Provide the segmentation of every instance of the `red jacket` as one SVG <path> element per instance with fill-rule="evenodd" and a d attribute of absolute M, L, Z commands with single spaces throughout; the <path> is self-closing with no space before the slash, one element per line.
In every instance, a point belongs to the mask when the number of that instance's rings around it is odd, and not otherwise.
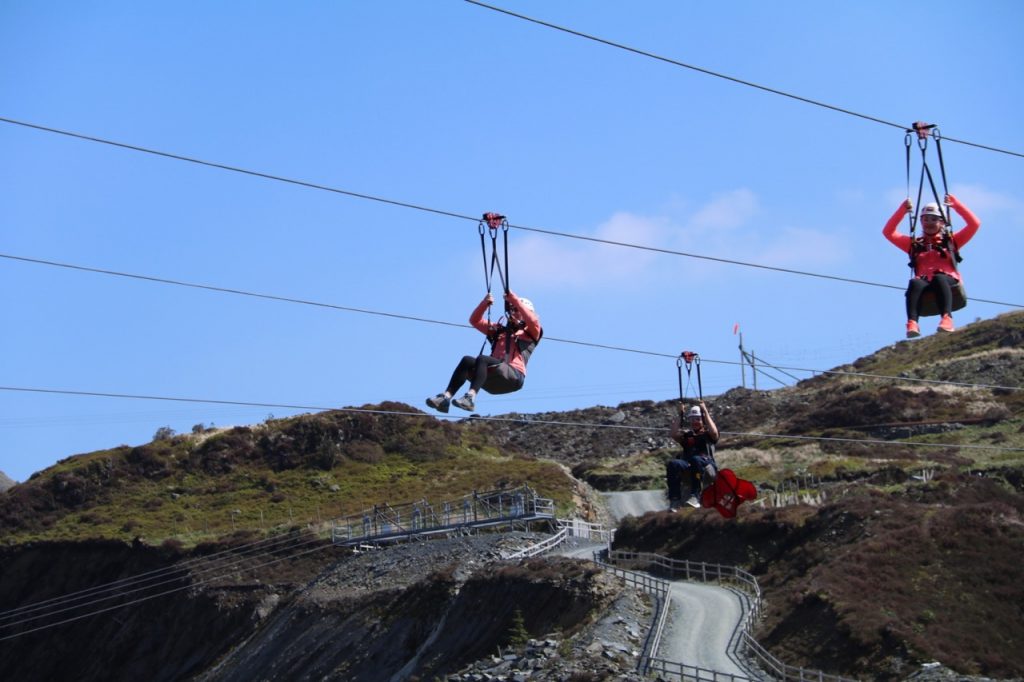
<path fill-rule="evenodd" d="M 526 376 L 526 364 L 518 345 L 515 341 L 521 339 L 536 341 L 540 340 L 541 330 L 538 315 L 521 305 L 518 296 L 510 292 L 506 299 L 518 318 L 525 322 L 525 327 L 515 332 L 511 343 L 507 344 L 511 351 L 511 358 L 506 360 L 506 334 L 503 330 L 498 336 L 492 347 L 491 355 L 497 359 L 502 360 Z M 503 327 L 496 323 L 489 323 L 484 317 L 488 304 L 486 298 L 473 310 L 468 323 L 489 337 Z"/>
<path fill-rule="evenodd" d="M 925 235 L 918 239 L 922 242 L 922 249 L 917 252 L 914 259 L 916 276 L 930 281 L 933 275 L 940 272 L 949 275 L 958 281 L 962 279 L 955 265 L 954 257 L 950 251 L 941 249 L 944 229 L 931 238 Z M 980 221 L 969 209 L 958 201 L 954 200 L 949 204 L 965 221 L 967 225 L 952 236 L 952 241 L 959 251 L 976 233 L 980 226 Z M 896 231 L 907 210 L 905 202 L 893 214 L 883 228 L 882 233 L 891 242 L 906 253 L 910 253 L 912 241 L 910 236 Z"/>

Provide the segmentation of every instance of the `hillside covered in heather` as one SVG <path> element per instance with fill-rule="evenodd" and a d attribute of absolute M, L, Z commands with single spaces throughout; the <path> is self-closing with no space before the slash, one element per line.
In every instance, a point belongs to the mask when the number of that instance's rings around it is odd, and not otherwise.
<path fill-rule="evenodd" d="M 936 660 L 961 673 L 1012 679 L 1024 670 L 1024 592 L 1019 567 L 1024 541 L 1024 312 L 967 325 L 955 334 L 902 342 L 791 387 L 770 391 L 735 389 L 707 400 L 722 433 L 718 462 L 759 485 L 759 502 L 744 505 L 738 518 L 729 522 L 706 510 L 677 514 L 655 512 L 623 520 L 615 547 L 655 552 L 677 558 L 738 565 L 757 576 L 765 595 L 765 616 L 757 629 L 758 640 L 787 662 L 868 679 L 903 680 L 923 662 Z M 678 406 L 672 401 L 638 401 L 559 413 L 505 415 L 512 420 L 441 421 L 405 404 L 385 403 L 363 412 L 340 410 L 183 435 L 165 434 L 149 443 L 71 456 L 0 494 L 0 569 L 5 577 L 0 609 L 12 608 L 28 595 L 44 598 L 141 570 L 187 562 L 240 542 L 290 533 L 325 538 L 330 519 L 384 503 L 452 499 L 469 492 L 529 484 L 556 502 L 558 515 L 604 519 L 596 491 L 661 488 L 664 458 L 672 451 L 667 427 Z M 319 553 L 270 572 L 251 569 L 245 579 L 197 586 L 178 607 L 193 609 L 207 620 L 205 666 L 232 646 L 233 628 L 250 633 L 246 612 L 289 602 L 306 583 L 343 558 Z M 46 650 L 53 643 L 40 633 L 22 653 Z M 90 640 L 68 656 L 104 647 Z M 132 674 L 153 674 L 137 660 Z M 538 622 L 553 623 L 552 614 L 537 613 Z M 433 595 L 429 580 L 415 589 Z M 453 648 L 450 660 L 465 660 Z"/>

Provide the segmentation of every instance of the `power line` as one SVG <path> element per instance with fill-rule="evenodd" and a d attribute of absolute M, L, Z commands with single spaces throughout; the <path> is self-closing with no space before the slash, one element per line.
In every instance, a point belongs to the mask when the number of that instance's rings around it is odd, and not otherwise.
<path fill-rule="evenodd" d="M 0 117 L 0 122 L 12 124 L 130 150 L 267 179 L 420 211 L 477 222 L 479 218 L 453 212 L 300 180 L 162 151 L 26 122 Z M 509 224 L 509 228 L 547 235 L 688 258 L 829 280 L 903 291 L 905 287 L 853 278 L 756 263 L 600 238 L 536 227 Z M 1018 304 L 973 297 L 973 302 L 994 304 L 1009 307 L 1024 308 L 1024 304 Z"/>
<path fill-rule="evenodd" d="M 16 261 L 49 266 L 158 283 L 289 303 L 313 306 L 343 311 L 426 323 L 459 328 L 473 328 L 469 325 L 403 314 L 386 312 L 250 291 L 240 289 L 195 283 L 179 280 L 125 272 L 0 253 L 0 257 Z M 1017 387 L 886 375 L 832 370 L 824 370 L 770 365 L 775 369 L 850 376 L 859 376 L 909 382 L 1016 391 L 1023 389 Z M 678 355 L 646 350 L 546 336 L 545 341 L 563 343 L 587 347 L 659 357 L 677 359 Z M 701 358 L 705 362 L 738 366 L 741 362 Z"/>
<path fill-rule="evenodd" d="M 471 4 L 592 41 L 666 63 L 688 69 L 773 94 L 902 130 L 909 130 L 904 125 L 823 102 L 700 67 L 572 29 L 534 18 L 475 0 L 464 0 Z M 945 140 L 1013 156 L 1024 158 L 1024 153 L 1012 151 L 959 139 L 942 136 Z"/>
<path fill-rule="evenodd" d="M 434 416 L 421 412 L 345 407 L 335 407 L 270 403 L 132 394 L 23 387 L 0 386 L 0 390 L 22 392 L 130 399 L 219 404 L 228 404 L 314 411 L 335 411 L 362 414 L 455 420 L 469 419 L 479 421 L 547 426 L 570 426 L 575 427 L 660 432 L 669 431 L 664 427 L 654 427 L 536 419 L 532 417 L 487 417 L 476 415 L 465 417 L 445 415 Z M 861 439 L 813 436 L 797 436 L 785 434 L 772 434 L 722 431 L 723 434 L 779 439 L 816 440 L 906 446 L 940 447 L 1017 452 L 1024 452 L 1024 448 L 984 445 L 888 441 L 880 439 Z"/>

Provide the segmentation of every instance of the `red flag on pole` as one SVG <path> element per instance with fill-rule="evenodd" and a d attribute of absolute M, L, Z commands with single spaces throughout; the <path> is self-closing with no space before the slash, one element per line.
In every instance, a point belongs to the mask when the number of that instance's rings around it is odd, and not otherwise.
<path fill-rule="evenodd" d="M 738 333 L 739 325 L 738 323 L 735 323 L 733 329 L 733 334 L 735 335 Z"/>

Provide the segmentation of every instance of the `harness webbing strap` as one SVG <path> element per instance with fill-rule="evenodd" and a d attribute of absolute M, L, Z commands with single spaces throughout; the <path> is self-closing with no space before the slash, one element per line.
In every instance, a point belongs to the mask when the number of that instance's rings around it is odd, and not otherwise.
<path fill-rule="evenodd" d="M 910 196 L 910 176 L 911 154 L 911 138 L 912 133 L 908 130 L 905 136 L 905 149 L 906 183 L 907 188 L 906 192 L 908 199 Z M 907 211 L 911 239 L 913 240 L 916 226 L 916 211 Z M 920 192 L 918 198 L 918 205 L 920 198 Z"/>
<path fill-rule="evenodd" d="M 943 215 L 945 224 L 942 244 L 940 248 L 948 250 L 953 256 L 952 261 L 953 267 L 962 260 L 955 242 L 952 237 L 951 220 L 951 212 L 940 197 L 934 179 L 927 162 L 927 145 L 929 136 L 935 139 L 935 145 L 943 183 L 944 195 L 948 195 L 948 184 L 941 147 L 941 134 L 937 125 L 915 122 L 905 135 L 907 192 L 909 197 L 910 187 L 910 153 L 911 135 L 916 133 L 921 154 L 921 170 L 916 203 L 913 211 L 909 213 L 911 245 L 909 251 L 909 266 L 912 271 L 912 275 L 916 275 L 916 257 L 921 248 L 921 242 L 916 236 L 916 226 L 921 208 L 924 180 L 926 175 L 935 201 Z"/>
<path fill-rule="evenodd" d="M 702 400 L 702 391 L 699 354 L 689 351 L 683 351 L 677 360 L 677 370 L 679 382 L 680 398 L 681 403 L 685 399 L 682 381 L 682 370 L 685 365 L 687 376 L 687 386 L 690 386 L 690 380 L 692 367 L 695 363 L 697 370 L 697 378 L 699 399 Z"/>
<path fill-rule="evenodd" d="M 480 238 L 486 289 L 487 293 L 491 293 L 493 277 L 496 269 L 502 285 L 503 292 L 507 294 L 509 290 L 507 275 L 508 261 L 508 224 L 505 216 L 494 212 L 486 212 L 478 223 L 478 231 Z M 500 227 L 503 231 L 504 241 L 504 271 L 498 254 L 497 237 L 497 232 Z M 485 229 L 490 232 L 491 242 L 491 250 L 490 259 L 488 259 L 487 247 L 485 237 Z M 489 307 L 487 313 L 487 320 L 489 326 L 491 322 L 491 312 Z M 506 314 L 510 311 L 507 300 L 504 305 Z M 481 347 L 480 355 L 486 346 L 487 339 Z M 506 355 L 510 349 L 506 347 Z"/>

